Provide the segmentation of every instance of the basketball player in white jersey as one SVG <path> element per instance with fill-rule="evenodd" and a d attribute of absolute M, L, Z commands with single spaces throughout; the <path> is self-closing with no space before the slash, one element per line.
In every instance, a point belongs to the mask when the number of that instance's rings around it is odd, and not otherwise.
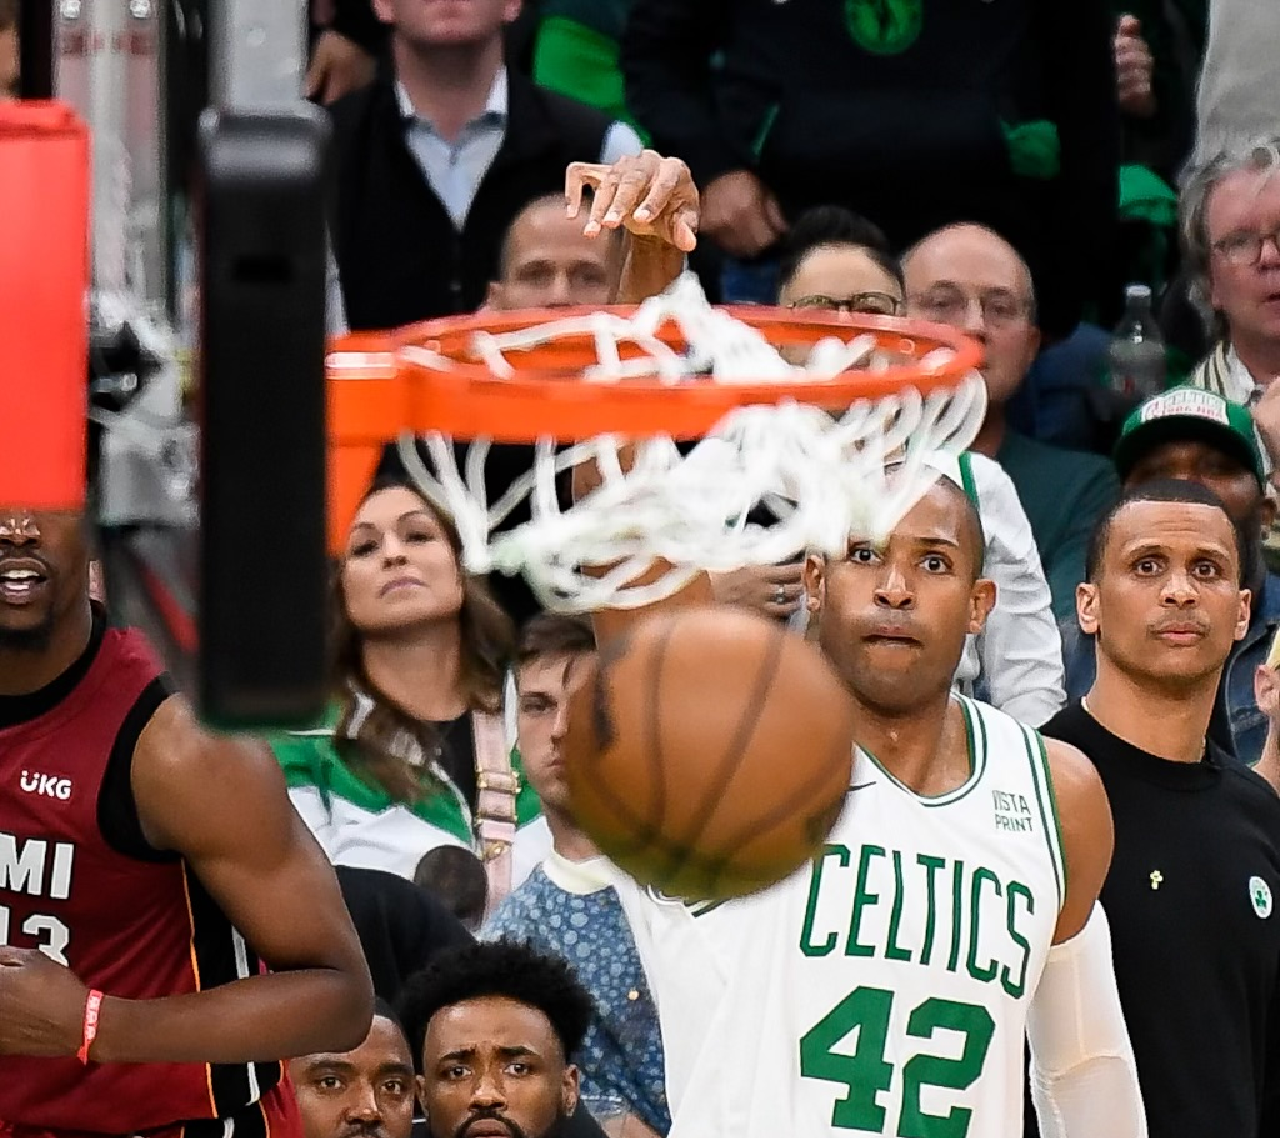
<path fill-rule="evenodd" d="M 1105 793 L 1091 765 L 1075 748 L 1042 738 L 996 710 L 951 693 L 951 680 L 967 634 L 978 632 L 995 599 L 993 584 L 981 578 L 982 531 L 960 486 L 941 478 L 879 547 L 854 540 L 841 560 L 809 557 L 804 579 L 821 646 L 846 682 L 858 706 L 858 751 L 846 807 L 819 858 L 773 889 L 741 900 L 697 906 L 654 897 L 633 884 L 622 891 L 659 1009 L 675 1138 L 815 1138 L 822 1135 L 895 1135 L 901 1138 L 1003 1138 L 1021 1133 L 1025 1036 L 1032 1042 L 1034 1096 L 1045 1138 L 1136 1138 L 1147 1133 L 1131 1048 L 1117 998 L 1106 920 L 1096 902 L 1112 853 L 1112 823 Z"/>

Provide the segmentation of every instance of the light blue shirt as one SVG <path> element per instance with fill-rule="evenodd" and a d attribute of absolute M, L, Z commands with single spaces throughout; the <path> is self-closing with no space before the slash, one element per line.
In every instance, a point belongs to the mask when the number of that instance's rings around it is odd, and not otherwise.
<path fill-rule="evenodd" d="M 456 140 L 450 141 L 441 136 L 430 122 L 417 114 L 403 85 L 397 81 L 396 92 L 400 112 L 406 123 L 406 142 L 427 181 L 448 212 L 456 228 L 462 229 L 478 188 L 501 148 L 508 120 L 509 87 L 506 67 L 498 68 L 483 112 L 464 126 Z M 640 153 L 644 146 L 633 128 L 620 121 L 613 121 L 605 135 L 599 161 L 610 165 L 622 157 Z"/>
<path fill-rule="evenodd" d="M 579 1054 L 573 1058 L 581 1072 L 583 1103 L 598 1120 L 608 1120 L 621 1113 L 632 1113 L 660 1136 L 668 1133 L 671 1123 L 665 1083 L 665 1060 L 658 1015 L 622 904 L 599 858 L 574 863 L 553 851 L 533 873 L 504 899 L 481 931 L 482 940 L 506 939 L 530 943 L 538 950 L 564 959 L 593 998 L 596 1008 Z"/>

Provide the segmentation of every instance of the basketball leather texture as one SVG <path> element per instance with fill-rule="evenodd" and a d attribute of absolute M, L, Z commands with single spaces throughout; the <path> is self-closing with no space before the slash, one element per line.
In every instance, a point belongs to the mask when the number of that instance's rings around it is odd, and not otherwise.
<path fill-rule="evenodd" d="M 606 647 L 571 699 L 564 749 L 574 818 L 609 857 L 639 881 L 669 895 L 692 900 L 723 899 L 757 891 L 789 875 L 820 848 L 842 808 L 851 775 L 854 710 L 847 691 L 820 651 L 801 637 L 764 618 L 725 607 L 695 607 L 646 617 Z"/>

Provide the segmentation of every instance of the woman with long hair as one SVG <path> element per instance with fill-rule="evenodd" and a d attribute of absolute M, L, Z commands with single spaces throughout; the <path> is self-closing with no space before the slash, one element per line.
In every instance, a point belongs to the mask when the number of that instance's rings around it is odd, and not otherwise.
<path fill-rule="evenodd" d="M 335 864 L 387 870 L 411 879 L 423 854 L 444 844 L 467 848 L 486 864 L 490 906 L 524 877 L 551 848 L 536 796 L 523 779 L 503 708 L 513 645 L 513 626 L 482 583 L 462 571 L 458 531 L 403 475 L 381 475 L 364 499 L 352 523 L 335 575 L 335 703 L 328 723 L 319 729 L 278 738 L 272 745 L 285 772 L 294 804 Z"/>

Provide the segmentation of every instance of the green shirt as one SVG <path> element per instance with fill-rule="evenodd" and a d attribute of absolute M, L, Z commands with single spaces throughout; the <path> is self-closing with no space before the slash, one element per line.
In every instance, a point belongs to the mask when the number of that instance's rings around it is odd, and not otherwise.
<path fill-rule="evenodd" d="M 538 85 L 600 109 L 614 118 L 639 128 L 627 111 L 624 79 L 619 62 L 620 44 L 632 0 L 544 0 L 534 45 L 533 78 Z"/>
<path fill-rule="evenodd" d="M 480 852 L 471 809 L 447 775 L 432 764 L 439 789 L 412 804 L 397 801 L 378 785 L 362 777 L 338 753 L 333 736 L 340 712 L 336 704 L 325 724 L 311 731 L 292 733 L 271 739 L 271 747 L 285 774 L 291 800 L 333 863 L 383 870 L 411 878 L 418 861 L 430 849 L 447 843 Z M 518 751 L 511 749 L 512 768 L 520 779 L 516 805 L 517 838 L 513 848 L 513 878 L 520 881 L 550 848 L 538 798 L 522 774 Z"/>

